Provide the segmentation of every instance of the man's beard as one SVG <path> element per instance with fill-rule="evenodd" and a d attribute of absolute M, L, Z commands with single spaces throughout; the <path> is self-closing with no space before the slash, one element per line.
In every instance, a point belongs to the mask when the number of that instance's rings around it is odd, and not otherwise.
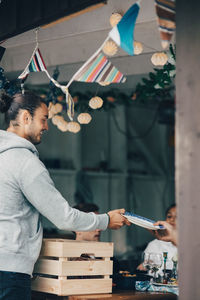
<path fill-rule="evenodd" d="M 37 139 L 35 135 L 31 134 L 27 137 L 28 139 L 33 145 L 37 145 L 41 143 L 41 137 L 40 140 Z"/>

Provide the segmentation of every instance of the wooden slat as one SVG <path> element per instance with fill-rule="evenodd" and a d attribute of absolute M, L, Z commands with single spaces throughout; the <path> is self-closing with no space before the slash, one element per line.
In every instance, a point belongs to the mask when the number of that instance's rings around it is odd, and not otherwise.
<path fill-rule="evenodd" d="M 70 240 L 64 240 L 44 239 L 41 254 L 41 256 L 45 256 L 64 257 L 80 257 L 82 253 L 83 254 L 87 253 L 88 254 L 92 254 L 97 257 L 112 257 L 113 255 L 113 243 L 93 242 L 82 242 Z"/>
<path fill-rule="evenodd" d="M 66 276 L 93 275 L 110 275 L 112 274 L 113 262 L 111 261 L 96 260 L 86 261 L 62 261 L 62 262 L 54 260 L 44 259 L 39 259 L 36 264 L 34 269 L 34 273 L 49 274 L 59 276 Z"/>
<path fill-rule="evenodd" d="M 57 296 L 60 292 L 60 284 L 58 280 L 56 279 L 46 278 L 38 277 L 34 279 L 33 278 L 31 286 L 32 290 L 37 291 L 48 293 L 57 294 Z"/>
<path fill-rule="evenodd" d="M 80 279 L 76 280 L 70 280 L 62 281 L 60 282 L 61 286 L 61 295 L 76 295 L 80 294 L 107 293 L 111 293 L 112 291 L 112 279 Z"/>
<path fill-rule="evenodd" d="M 37 277 L 36 279 L 32 281 L 32 290 L 37 291 L 48 293 L 56 294 L 61 296 L 74 295 L 84 294 L 103 293 L 111 293 L 112 291 L 112 279 L 81 279 L 61 280 L 53 279 L 49 278 Z"/>

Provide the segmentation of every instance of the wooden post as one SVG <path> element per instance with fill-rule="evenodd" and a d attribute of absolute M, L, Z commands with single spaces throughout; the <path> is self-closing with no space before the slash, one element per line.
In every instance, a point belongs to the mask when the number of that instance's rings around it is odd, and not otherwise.
<path fill-rule="evenodd" d="M 177 29 L 176 33 L 177 39 L 177 66 L 176 89 L 176 183 L 176 195 L 178 206 L 179 247 L 179 270 L 180 300 L 200 300 L 200 278 L 199 274 L 200 270 L 200 179 L 200 23 L 199 19 L 200 11 L 200 1 L 177 0 L 176 17 Z"/>

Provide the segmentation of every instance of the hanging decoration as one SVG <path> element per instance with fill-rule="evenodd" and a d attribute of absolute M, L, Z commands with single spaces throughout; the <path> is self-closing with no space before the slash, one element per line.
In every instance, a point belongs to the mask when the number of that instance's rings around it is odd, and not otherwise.
<path fill-rule="evenodd" d="M 74 122 L 69 122 L 67 128 L 69 132 L 75 133 L 79 132 L 81 128 L 79 124 L 80 123 Z"/>
<path fill-rule="evenodd" d="M 111 40 L 108 40 L 103 47 L 103 49 L 102 49 L 105 54 L 109 56 L 114 56 L 117 52 L 118 48 L 115 42 Z"/>
<path fill-rule="evenodd" d="M 158 26 L 160 34 L 161 42 L 162 47 L 165 49 L 168 47 L 176 28 L 175 17 L 175 9 L 176 1 L 174 0 L 155 0 L 155 5 L 156 13 L 158 17 Z"/>
<path fill-rule="evenodd" d="M 134 41 L 134 54 L 137 55 L 141 54 L 143 50 L 143 47 L 141 43 L 139 42 Z"/>
<path fill-rule="evenodd" d="M 163 52 L 159 52 L 161 53 L 154 53 L 151 58 L 152 65 L 153 63 L 156 66 L 163 66 L 167 63 L 168 59 L 168 56 Z"/>
<path fill-rule="evenodd" d="M 103 101 L 100 97 L 96 96 L 92 98 L 91 98 L 89 102 L 89 106 L 93 109 L 97 109 L 102 107 L 103 103 Z"/>
<path fill-rule="evenodd" d="M 101 84 L 105 82 L 108 83 L 116 83 L 125 82 L 126 79 L 124 75 L 114 66 L 100 50 L 99 50 L 77 71 L 70 81 L 67 86 L 68 86 L 73 82 L 71 81 L 93 82 L 100 82 Z"/>
<path fill-rule="evenodd" d="M 90 123 L 90 122 L 92 119 L 91 115 L 88 113 L 82 113 L 78 115 L 77 119 L 80 124 L 86 124 Z"/>
<path fill-rule="evenodd" d="M 118 24 L 109 32 L 109 37 L 119 46 L 130 55 L 134 55 L 134 30 L 137 17 L 139 12 L 140 6 L 140 0 L 133 5 L 132 5 L 122 18 Z"/>
<path fill-rule="evenodd" d="M 69 92 L 67 87 L 59 84 L 54 78 L 50 76 L 45 65 L 43 58 L 39 49 L 38 40 L 38 28 L 36 31 L 36 46 L 30 59 L 26 67 L 22 73 L 18 76 L 18 79 L 21 79 L 22 94 L 24 92 L 24 88 L 23 88 L 25 80 L 26 80 L 30 72 L 37 72 L 44 71 L 48 77 L 54 84 L 56 86 L 62 90 L 66 97 L 67 109 L 67 113 L 70 120 L 73 120 L 74 114 L 74 105 L 73 100 Z"/>
<path fill-rule="evenodd" d="M 115 27 L 119 22 L 122 18 L 122 15 L 119 13 L 112 13 L 111 17 L 110 15 L 110 19 L 109 22 L 110 20 L 110 25 L 113 27 Z"/>

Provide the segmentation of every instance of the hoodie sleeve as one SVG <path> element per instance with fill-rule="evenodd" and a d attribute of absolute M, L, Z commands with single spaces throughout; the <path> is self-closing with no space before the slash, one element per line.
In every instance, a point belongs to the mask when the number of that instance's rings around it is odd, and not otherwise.
<path fill-rule="evenodd" d="M 71 207 L 69 205 L 67 201 L 60 193 L 55 187 L 53 182 L 50 177 L 48 172 L 44 165 L 41 162 L 35 155 L 31 155 L 31 159 L 27 159 L 20 171 L 18 181 L 21 190 L 28 201 L 43 215 L 48 219 L 57 227 L 62 230 L 83 231 L 91 231 L 97 229 L 105 230 L 108 225 L 108 218 L 107 214 L 103 214 L 85 213 Z"/>

